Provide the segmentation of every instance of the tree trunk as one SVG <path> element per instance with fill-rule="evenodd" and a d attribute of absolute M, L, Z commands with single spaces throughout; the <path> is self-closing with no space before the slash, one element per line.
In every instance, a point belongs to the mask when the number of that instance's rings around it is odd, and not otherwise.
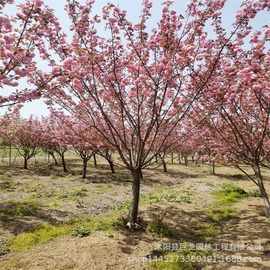
<path fill-rule="evenodd" d="M 107 160 L 109 164 L 111 171 L 113 174 L 115 173 L 114 164 L 112 160 Z"/>
<path fill-rule="evenodd" d="M 161 158 L 163 167 L 163 171 L 167 173 L 168 172 L 166 163 L 165 158 Z"/>
<path fill-rule="evenodd" d="M 12 146 L 10 143 L 9 148 L 9 168 L 11 166 L 12 154 Z"/>
<path fill-rule="evenodd" d="M 158 156 L 156 154 L 155 159 L 155 163 L 158 163 Z"/>
<path fill-rule="evenodd" d="M 61 153 L 61 158 L 63 169 L 63 170 L 65 173 L 68 172 L 66 165 L 66 162 L 64 156 L 64 152 L 62 155 Z"/>
<path fill-rule="evenodd" d="M 58 162 L 56 157 L 55 156 L 53 152 L 48 153 L 52 156 L 53 160 L 54 160 L 55 166 L 58 166 Z"/>
<path fill-rule="evenodd" d="M 178 153 L 178 163 L 181 164 L 181 155 L 182 154 Z"/>
<path fill-rule="evenodd" d="M 28 158 L 26 157 L 24 157 L 24 169 L 26 169 L 27 171 L 28 167 Z"/>
<path fill-rule="evenodd" d="M 255 174 L 257 177 L 259 181 L 258 180 L 258 184 L 261 195 L 263 198 L 265 206 L 265 215 L 268 217 L 270 217 L 270 202 L 269 197 L 266 190 L 265 189 L 263 176 L 262 176 L 260 167 L 258 164 L 255 169 Z"/>
<path fill-rule="evenodd" d="M 87 168 L 88 160 L 87 159 L 83 159 L 83 165 L 82 178 L 85 179 L 87 175 Z"/>
<path fill-rule="evenodd" d="M 265 207 L 265 213 L 267 217 L 270 217 L 270 202 L 269 197 L 265 189 L 263 182 L 260 182 L 259 187 L 260 191 L 264 201 Z"/>
<path fill-rule="evenodd" d="M 93 155 L 94 166 L 96 169 L 97 165 L 96 154 L 94 152 Z"/>
<path fill-rule="evenodd" d="M 174 164 L 174 153 L 172 151 L 171 156 L 171 164 Z"/>
<path fill-rule="evenodd" d="M 188 166 L 188 160 L 187 156 L 184 156 L 185 167 L 186 166 Z"/>
<path fill-rule="evenodd" d="M 138 225 L 138 218 L 139 206 L 140 190 L 140 186 L 142 174 L 141 169 L 135 169 L 131 172 L 132 174 L 133 181 L 132 186 L 132 195 L 133 195 L 131 208 L 130 212 L 129 223 L 129 227 L 132 229 L 136 228 L 136 225 Z"/>
<path fill-rule="evenodd" d="M 215 169 L 215 160 L 213 160 L 212 163 L 212 174 L 215 175 L 216 174 Z"/>

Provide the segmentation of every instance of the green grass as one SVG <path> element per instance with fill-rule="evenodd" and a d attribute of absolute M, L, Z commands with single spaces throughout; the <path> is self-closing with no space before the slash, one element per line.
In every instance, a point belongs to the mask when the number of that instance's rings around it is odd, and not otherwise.
<path fill-rule="evenodd" d="M 90 235 L 91 233 L 91 229 L 88 227 L 81 225 L 79 225 L 73 229 L 72 234 L 74 236 L 81 237 L 85 237 Z"/>
<path fill-rule="evenodd" d="M 38 228 L 30 232 L 22 233 L 10 239 L 9 244 L 9 249 L 12 251 L 23 251 L 28 250 L 35 246 L 39 244 L 45 243 L 60 236 L 69 235 L 77 236 L 81 237 L 90 235 L 90 233 L 97 231 L 101 231 L 108 232 L 110 235 L 114 231 L 120 228 L 123 224 L 121 217 L 122 211 L 117 210 L 117 211 L 114 210 L 107 214 L 102 215 L 83 220 L 77 219 L 78 220 L 73 220 L 66 224 L 54 225 L 44 224 Z"/>
<path fill-rule="evenodd" d="M 57 237 L 65 235 L 70 234 L 72 230 L 72 226 L 68 225 L 55 226 L 43 224 L 40 228 L 36 229 L 32 232 L 28 232 L 20 234 L 11 239 L 9 243 L 9 247 L 11 251 L 24 251 L 29 249 L 38 244 L 46 243 L 47 242 Z"/>
<path fill-rule="evenodd" d="M 208 217 L 212 222 L 219 223 L 225 222 L 233 218 L 235 218 L 237 217 L 236 213 L 237 214 L 235 210 L 234 210 L 229 207 L 226 207 L 222 208 L 211 208 L 207 211 L 207 215 Z"/>
<path fill-rule="evenodd" d="M 202 225 L 199 231 L 199 236 L 204 239 L 206 240 L 216 237 L 220 232 L 220 228 L 215 224 L 209 223 L 211 224 L 206 224 Z"/>
<path fill-rule="evenodd" d="M 240 200 L 249 196 L 249 193 L 244 190 L 241 188 L 233 184 L 223 184 L 220 189 L 221 190 L 216 191 L 214 194 L 218 204 L 231 204 L 236 202 Z"/>
<path fill-rule="evenodd" d="M 177 232 L 173 229 L 171 228 L 165 223 L 160 220 L 155 220 L 151 222 L 147 225 L 147 231 L 152 234 L 159 237 L 174 238 L 177 234 Z"/>
<path fill-rule="evenodd" d="M 38 228 L 30 232 L 26 232 L 18 235 L 12 238 L 9 243 L 10 250 L 15 251 L 21 251 L 30 249 L 34 246 L 40 244 L 45 243 L 60 236 L 69 235 L 77 236 L 81 237 L 90 235 L 92 232 L 99 231 L 107 232 L 109 235 L 113 235 L 114 231 L 124 228 L 127 220 L 123 217 L 127 212 L 130 206 L 131 201 L 125 201 L 108 213 L 85 219 L 76 219 L 71 221 L 66 224 L 56 225 L 51 225 L 45 224 Z M 13 215 L 28 215 L 33 214 L 38 208 L 35 203 L 12 203 L 17 207 L 10 209 L 6 209 L 6 214 Z M 151 233 L 163 236 L 172 237 L 174 233 L 172 229 L 167 228 L 165 224 L 158 224 L 154 222 L 149 225 L 148 229 Z M 80 197 L 82 196 L 81 192 L 86 192 L 82 188 L 75 191 L 77 192 L 72 191 L 68 194 L 72 194 L 76 197 Z"/>
<path fill-rule="evenodd" d="M 87 191 L 88 193 L 88 190 L 84 188 L 79 188 L 69 191 L 65 191 L 62 193 L 57 195 L 57 196 L 59 199 L 63 199 L 76 200 L 77 198 L 81 198 L 86 197 L 88 196 Z"/>
<path fill-rule="evenodd" d="M 157 191 L 149 194 L 145 196 L 142 196 L 142 200 L 144 203 L 155 204 L 153 203 L 166 202 L 185 203 L 191 203 L 192 201 L 191 195 L 190 192 L 186 191 L 180 191 L 169 189 L 168 189 Z"/>
<path fill-rule="evenodd" d="M 10 201 L 5 202 L 5 206 L 0 209 L 0 216 L 14 217 L 25 216 L 31 216 L 36 214 L 40 206 L 36 201 L 32 201 L 30 200 L 28 201 L 24 201 L 20 202 Z"/>
<path fill-rule="evenodd" d="M 235 210 L 231 208 L 232 204 L 233 204 L 239 201 L 244 198 L 247 198 L 250 194 L 244 190 L 236 185 L 230 183 L 228 184 L 223 184 L 220 189 L 214 192 L 214 196 L 215 200 L 214 204 L 208 209 L 206 213 L 208 217 L 212 222 L 217 223 L 222 223 L 234 218 L 236 218 L 237 214 Z"/>

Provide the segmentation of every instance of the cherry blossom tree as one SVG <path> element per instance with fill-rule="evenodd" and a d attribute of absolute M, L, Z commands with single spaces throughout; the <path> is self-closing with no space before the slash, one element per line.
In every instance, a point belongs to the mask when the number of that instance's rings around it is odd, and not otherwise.
<path fill-rule="evenodd" d="M 51 36 L 49 43 L 51 45 L 61 41 L 62 37 L 58 36 L 58 25 L 55 21 L 51 10 L 43 4 L 43 0 L 27 0 L 20 4 L 16 8 L 13 0 L 2 0 L 0 3 L 0 64 L 0 89 L 5 89 L 5 96 L 1 92 L 0 99 L 0 107 L 12 105 L 41 97 L 41 92 L 46 84 L 46 78 L 40 84 L 36 84 L 37 88 L 22 89 L 22 81 L 26 80 L 31 84 L 31 77 L 39 75 L 36 62 L 38 57 L 48 59 L 45 48 L 48 43 L 47 35 Z M 16 9 L 16 14 L 12 16 L 7 13 L 8 8 Z"/>
<path fill-rule="evenodd" d="M 6 113 L 3 117 L 0 118 L 0 134 L 1 144 L 5 146 L 8 146 L 9 150 L 9 166 L 11 166 L 12 152 L 12 146 L 14 142 L 16 135 L 16 127 L 17 129 L 16 121 L 13 120 L 19 118 L 19 112 L 17 107 L 16 109 L 11 112 Z"/>
<path fill-rule="evenodd" d="M 91 158 L 93 155 L 93 153 L 97 151 L 98 143 L 98 138 L 95 130 L 94 130 L 88 126 L 69 117 L 66 117 L 62 123 L 62 127 L 65 131 L 65 136 L 67 139 L 68 144 L 72 147 L 82 160 L 83 164 L 82 175 L 83 178 L 86 178 L 87 174 L 87 168 L 88 162 Z"/>
<path fill-rule="evenodd" d="M 230 47 L 230 55 L 223 59 L 215 81 L 213 81 L 209 87 L 212 91 L 206 92 L 205 107 L 206 111 L 213 111 L 208 120 L 208 127 L 212 128 L 213 132 L 213 137 L 216 142 L 216 147 L 218 155 L 224 159 L 227 163 L 232 164 L 240 170 L 252 181 L 257 185 L 266 204 L 266 214 L 270 216 L 270 203 L 268 195 L 264 185 L 264 178 L 262 174 L 262 168 L 266 168 L 270 169 L 269 162 L 269 153 L 270 103 L 270 73 L 269 69 L 270 59 L 269 45 L 270 33 L 270 27 L 266 26 L 260 31 L 252 34 L 249 44 L 249 49 L 242 49 L 239 44 Z M 251 167 L 256 175 L 249 174 L 246 166 Z"/>
<path fill-rule="evenodd" d="M 36 119 L 31 116 L 29 119 L 24 119 L 16 118 L 13 123 L 15 122 L 16 127 L 15 129 L 16 131 L 14 139 L 13 144 L 17 149 L 19 154 L 24 158 L 24 169 L 28 169 L 28 161 L 36 155 L 39 150 L 40 142 L 43 132 L 42 127 L 38 119 Z"/>
<path fill-rule="evenodd" d="M 60 113 L 53 112 L 47 117 L 42 119 L 42 124 L 44 131 L 43 139 L 40 143 L 42 144 L 42 148 L 47 150 L 50 155 L 56 160 L 54 153 L 56 153 L 59 155 L 63 169 L 64 172 L 68 172 L 68 171 L 65 158 L 65 154 L 68 150 L 70 146 L 69 143 L 69 139 L 68 135 L 65 131 L 64 125 L 66 116 Z"/>
<path fill-rule="evenodd" d="M 51 46 L 51 55 L 57 55 L 60 61 L 55 60 L 51 74 L 44 74 L 35 78 L 38 85 L 45 79 L 55 77 L 47 85 L 46 94 L 49 104 L 56 104 L 62 107 L 76 118 L 95 128 L 104 141 L 117 151 L 124 165 L 130 172 L 133 178 L 133 198 L 129 226 L 136 227 L 138 222 L 138 212 L 140 189 L 142 178 L 142 170 L 151 164 L 157 155 L 166 151 L 165 146 L 168 139 L 174 130 L 189 114 L 199 101 L 206 90 L 215 91 L 210 84 L 215 79 L 228 56 L 234 50 L 244 48 L 243 41 L 252 31 L 248 22 L 260 11 L 269 8 L 269 1 L 244 1 L 236 17 L 231 32 L 227 32 L 222 24 L 221 15 L 225 0 L 203 1 L 191 0 L 184 15 L 180 14 L 172 8 L 172 1 L 164 1 L 160 21 L 154 29 L 148 30 L 147 24 L 151 16 L 152 2 L 147 0 L 143 1 L 143 9 L 138 23 L 131 23 L 127 18 L 126 12 L 112 4 L 105 5 L 101 15 L 93 15 L 93 5 L 95 1 L 89 0 L 84 4 L 69 0 L 67 7 L 68 13 L 72 22 L 71 31 L 73 35 L 71 43 L 61 39 L 60 43 L 50 42 L 56 46 Z M 212 25 L 214 37 L 209 37 L 207 25 Z M 100 33 L 99 28 L 105 25 L 106 37 Z"/>

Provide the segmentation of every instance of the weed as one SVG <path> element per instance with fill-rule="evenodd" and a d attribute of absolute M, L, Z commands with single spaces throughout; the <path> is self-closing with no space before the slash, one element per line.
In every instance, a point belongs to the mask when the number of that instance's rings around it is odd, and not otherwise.
<path fill-rule="evenodd" d="M 5 239 L 0 239 L 0 256 L 2 256 L 8 254 L 10 251 L 10 249 L 8 245 L 8 241 Z"/>
<path fill-rule="evenodd" d="M 71 231 L 71 226 L 67 225 L 54 226 L 45 224 L 31 232 L 28 232 L 20 234 L 11 239 L 9 245 L 11 251 L 22 251 L 27 250 L 33 247 L 34 245 L 47 242 L 59 236 L 62 236 L 70 233 Z"/>
<path fill-rule="evenodd" d="M 78 225 L 80 226 L 75 227 L 73 231 L 72 230 L 72 235 L 74 236 L 81 237 L 85 237 L 90 235 L 91 233 L 91 232 L 90 228 L 87 227 L 83 225 Z"/>
<path fill-rule="evenodd" d="M 217 224 L 206 224 L 202 225 L 199 231 L 200 238 L 201 236 L 203 239 L 207 239 L 216 237 L 220 232 L 220 230 L 218 226 L 215 225 Z"/>
<path fill-rule="evenodd" d="M 261 192 L 258 190 L 252 190 L 254 191 L 251 191 L 247 194 L 251 197 L 262 197 Z"/>
<path fill-rule="evenodd" d="M 147 226 L 147 231 L 151 233 L 152 234 L 157 235 L 159 237 L 166 237 L 171 238 L 175 236 L 175 231 L 172 229 L 168 227 L 168 225 L 162 222 L 158 221 L 156 221 L 149 223 Z"/>
<path fill-rule="evenodd" d="M 71 197 L 86 197 L 87 195 L 88 190 L 84 188 L 80 188 L 82 189 L 75 190 L 70 193 Z"/>
<path fill-rule="evenodd" d="M 221 223 L 229 220 L 236 217 L 236 214 L 234 210 L 228 207 L 224 207 L 226 208 L 212 208 L 207 211 L 207 214 L 210 220 L 216 223 Z"/>
<path fill-rule="evenodd" d="M 187 191 L 181 194 L 180 193 L 180 192 L 174 190 L 168 189 L 169 190 L 164 190 L 160 192 L 150 193 L 152 194 L 147 195 L 144 197 L 143 198 L 144 201 L 149 203 L 150 204 L 158 203 L 163 201 L 167 202 L 184 203 L 191 203 L 191 196 L 190 192 L 187 192 Z"/>
<path fill-rule="evenodd" d="M 218 203 L 221 204 L 230 204 L 239 201 L 240 199 L 248 197 L 249 195 L 246 191 L 239 187 L 232 184 L 226 184 L 222 185 L 221 189 L 216 192 L 215 193 L 216 198 Z"/>
<path fill-rule="evenodd" d="M 37 202 L 33 201 L 26 201 L 22 202 L 8 201 L 0 208 L 0 216 L 6 216 L 10 217 L 19 216 L 31 216 L 36 214 L 39 208 L 39 204 Z"/>
<path fill-rule="evenodd" d="M 77 198 L 86 197 L 88 195 L 87 192 L 88 190 L 84 188 L 79 188 L 81 189 L 76 189 L 72 191 L 68 192 L 66 191 L 61 194 L 58 195 L 58 198 L 61 199 L 67 199 L 76 200 Z"/>
<path fill-rule="evenodd" d="M 168 226 L 163 220 L 165 219 L 166 213 L 167 212 L 163 212 L 153 215 L 152 221 L 147 225 L 147 231 L 159 237 L 167 237 L 169 238 L 176 237 L 176 231 Z"/>

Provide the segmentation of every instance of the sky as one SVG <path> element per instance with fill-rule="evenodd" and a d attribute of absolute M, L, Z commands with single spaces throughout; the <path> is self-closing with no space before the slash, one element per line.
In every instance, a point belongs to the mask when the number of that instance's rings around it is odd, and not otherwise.
<path fill-rule="evenodd" d="M 114 4 L 127 11 L 128 17 L 131 21 L 136 22 L 140 16 L 141 4 L 142 0 L 96 0 L 94 10 L 96 14 L 100 14 L 102 7 L 106 4 L 110 2 Z M 69 21 L 65 12 L 64 7 L 66 0 L 43 0 L 47 5 L 55 10 L 55 14 L 59 19 L 62 26 L 64 30 L 68 31 L 69 27 Z M 40 116 L 49 114 L 46 106 L 42 100 L 37 100 L 35 101 L 26 103 L 22 109 L 21 113 L 23 117 L 27 117 L 31 115 Z M 224 9 L 223 14 L 223 23 L 228 30 L 229 31 L 232 24 L 234 20 L 234 16 L 240 5 L 242 1 L 240 0 L 227 0 L 227 3 Z M 158 21 L 160 17 L 162 4 L 162 0 L 153 0 L 152 17 L 149 27 L 154 26 Z M 262 13 L 253 20 L 252 24 L 254 28 L 258 29 L 262 26 L 270 22 L 268 13 Z M 184 14 L 185 8 L 189 0 L 175 0 L 174 8 Z M 16 13 L 16 8 L 14 5 L 8 7 L 6 11 L 7 13 L 12 14 Z M 24 1 L 22 0 L 15 0 L 16 5 Z M 0 113 L 3 113 L 3 110 L 0 110 Z"/>

